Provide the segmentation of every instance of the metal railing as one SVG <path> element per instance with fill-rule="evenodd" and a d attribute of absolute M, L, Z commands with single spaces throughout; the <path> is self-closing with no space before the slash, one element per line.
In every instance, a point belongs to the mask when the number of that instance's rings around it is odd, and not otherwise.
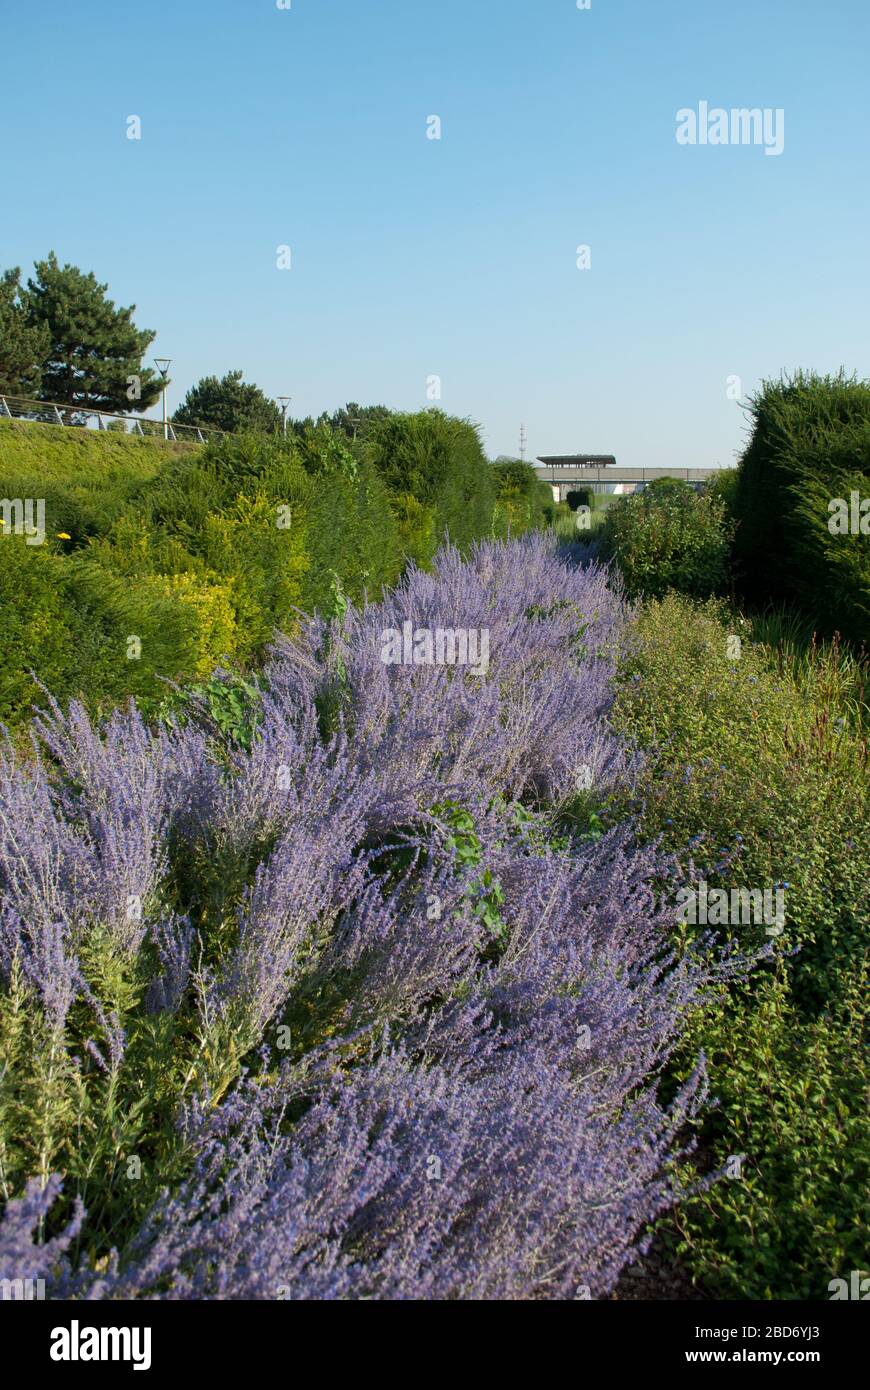
<path fill-rule="evenodd" d="M 31 422 L 100 430 L 205 444 L 210 440 L 226 437 L 227 432 L 215 428 L 191 426 L 158 420 L 97 410 L 85 405 L 57 403 L 0 395 L 0 418 L 20 419 Z"/>

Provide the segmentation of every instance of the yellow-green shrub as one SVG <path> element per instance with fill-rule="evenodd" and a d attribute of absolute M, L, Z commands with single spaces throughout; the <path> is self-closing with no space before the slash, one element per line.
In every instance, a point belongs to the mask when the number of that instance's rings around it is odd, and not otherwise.
<path fill-rule="evenodd" d="M 168 598 L 176 601 L 190 610 L 194 616 L 194 639 L 195 650 L 192 673 L 195 677 L 206 677 L 219 665 L 231 665 L 238 656 L 239 641 L 232 584 L 204 580 L 190 573 L 156 576 L 148 582 Z"/>

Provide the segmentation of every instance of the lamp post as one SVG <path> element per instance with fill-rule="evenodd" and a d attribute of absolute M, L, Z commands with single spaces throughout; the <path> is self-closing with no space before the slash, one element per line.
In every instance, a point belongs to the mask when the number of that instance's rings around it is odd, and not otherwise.
<path fill-rule="evenodd" d="M 286 438 L 287 413 L 292 396 L 280 396 L 277 398 L 282 407 L 283 427 L 283 434 Z"/>
<path fill-rule="evenodd" d="M 168 429 L 167 403 L 166 392 L 168 369 L 172 359 L 159 358 L 154 360 L 163 380 L 162 397 L 164 437 L 167 440 L 169 436 Z"/>

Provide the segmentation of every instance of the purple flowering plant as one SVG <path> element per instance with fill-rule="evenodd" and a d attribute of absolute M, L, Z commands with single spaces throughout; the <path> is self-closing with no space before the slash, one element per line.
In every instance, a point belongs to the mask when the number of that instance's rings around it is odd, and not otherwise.
<path fill-rule="evenodd" d="M 255 713 L 230 704 L 246 737 L 228 738 L 222 697 L 151 727 L 133 706 L 95 728 L 81 707 L 51 707 L 33 723 L 33 757 L 0 751 L 0 1150 L 0 1278 L 46 1277 L 55 1296 L 197 1298 L 604 1298 L 647 1239 L 651 1222 L 679 1196 L 679 1153 L 705 1095 L 702 1065 L 665 1105 L 659 1078 L 690 1017 L 716 982 L 746 968 L 746 961 L 704 936 L 682 950 L 668 943 L 674 914 L 662 892 L 676 866 L 655 844 L 639 844 L 632 821 L 597 814 L 611 799 L 630 798 L 638 759 L 608 725 L 614 667 L 630 614 L 615 577 L 592 559 L 581 565 L 542 535 L 477 544 L 465 558 L 446 545 L 429 572 L 413 569 L 382 600 L 302 619 L 295 635 L 278 639 L 251 694 Z M 486 632 L 489 667 L 383 660 L 383 633 Z"/>

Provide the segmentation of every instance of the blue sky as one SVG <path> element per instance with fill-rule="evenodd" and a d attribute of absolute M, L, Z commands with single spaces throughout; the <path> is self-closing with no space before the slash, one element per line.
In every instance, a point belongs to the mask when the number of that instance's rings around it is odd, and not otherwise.
<path fill-rule="evenodd" d="M 137 304 L 136 323 L 159 331 L 152 351 L 173 358 L 170 406 L 201 376 L 239 367 L 270 394 L 291 394 L 293 415 L 315 414 L 351 399 L 413 410 L 427 405 L 427 379 L 441 377 L 442 408 L 480 422 L 489 454 L 517 453 L 520 422 L 527 426 L 529 453 L 614 452 L 620 463 L 693 466 L 732 462 L 746 430 L 741 406 L 726 391 L 731 376 L 749 393 L 765 377 L 799 366 L 870 374 L 870 87 L 866 75 L 870 17 L 866 0 L 592 1 L 588 12 L 571 0 L 296 0 L 284 11 L 272 0 L 154 0 L 146 6 L 86 0 L 80 5 L 5 6 L 0 119 L 7 159 L 0 196 L 0 265 L 29 267 L 49 250 L 108 281 L 116 302 Z M 783 109 L 784 153 L 770 158 L 760 146 L 678 146 L 677 110 L 710 106 Z M 577 270 L 576 247 L 591 247 L 591 270 Z M 425 138 L 431 114 L 443 121 L 441 141 Z M 126 139 L 130 115 L 142 118 L 142 140 Z M 292 248 L 292 270 L 275 266 L 281 245 Z"/>

